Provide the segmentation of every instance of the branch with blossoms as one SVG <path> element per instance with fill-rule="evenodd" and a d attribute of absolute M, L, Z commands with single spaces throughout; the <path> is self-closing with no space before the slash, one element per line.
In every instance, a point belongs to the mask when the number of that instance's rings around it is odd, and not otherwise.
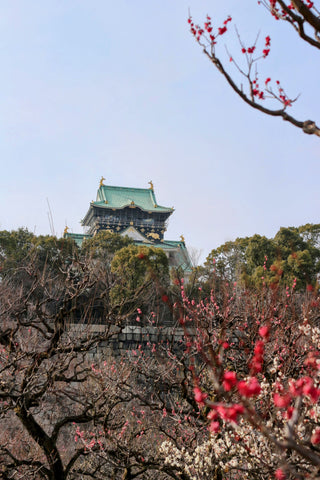
<path fill-rule="evenodd" d="M 302 1 L 304 0 L 293 0 L 289 2 L 282 0 L 260 0 L 260 2 L 271 14 L 276 20 L 283 20 L 290 24 L 302 39 L 311 45 L 320 50 L 320 19 L 319 21 L 320 11 L 311 0 Z M 313 35 L 309 34 L 310 29 Z"/>
<path fill-rule="evenodd" d="M 288 478 L 302 479 L 307 478 L 316 478 L 320 465 L 320 404 L 320 329 L 314 325 L 319 315 L 319 300 L 315 294 L 297 295 L 294 288 L 281 293 L 265 290 L 261 296 L 236 291 L 233 285 L 221 301 L 212 294 L 211 298 L 197 303 L 188 299 L 182 290 L 182 299 L 184 316 L 179 323 L 184 326 L 188 340 L 187 349 L 196 357 L 200 355 L 208 368 L 199 372 L 197 359 L 191 367 L 194 384 L 194 397 L 201 413 L 207 416 L 210 436 L 203 444 L 203 449 L 212 449 L 216 461 L 224 473 L 223 478 L 234 478 L 233 474 L 242 472 L 243 477 L 256 479 L 275 478 L 281 480 Z M 204 317 L 211 318 L 211 329 L 215 329 L 216 333 L 213 342 L 208 335 L 209 324 L 203 323 Z M 172 456 L 180 454 L 175 447 L 166 444 L 165 449 L 170 450 Z M 179 316 L 183 312 L 179 304 Z"/>
<path fill-rule="evenodd" d="M 272 88 L 271 77 L 267 77 L 263 83 L 259 82 L 257 67 L 257 62 L 267 58 L 270 52 L 271 44 L 270 36 L 266 36 L 263 47 L 259 53 L 257 45 L 258 41 L 258 37 L 253 45 L 249 46 L 244 45 L 237 31 L 241 54 L 245 56 L 245 68 L 240 66 L 233 56 L 227 51 L 229 60 L 236 68 L 243 78 L 244 78 L 248 89 L 244 89 L 243 84 L 238 84 L 231 76 L 218 56 L 217 57 L 216 46 L 221 36 L 227 32 L 228 28 L 228 23 L 233 20 L 230 16 L 224 21 L 222 26 L 215 29 L 213 27 L 211 17 L 207 15 L 203 27 L 195 23 L 190 15 L 188 21 L 191 33 L 202 48 L 204 53 L 207 57 L 224 77 L 233 90 L 249 105 L 253 108 L 268 115 L 276 117 L 280 117 L 284 120 L 299 128 L 305 133 L 320 136 L 320 129 L 313 120 L 300 121 L 288 113 L 287 109 L 298 99 L 291 99 L 285 92 L 278 79 Z M 272 109 L 262 104 L 266 99 L 278 101 L 281 105 L 281 109 Z"/>

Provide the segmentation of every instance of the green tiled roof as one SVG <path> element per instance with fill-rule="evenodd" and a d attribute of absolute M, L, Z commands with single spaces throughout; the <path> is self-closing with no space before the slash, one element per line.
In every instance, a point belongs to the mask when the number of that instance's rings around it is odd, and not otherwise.
<path fill-rule="evenodd" d="M 98 189 L 96 201 L 91 204 L 108 209 L 121 209 L 127 206 L 134 205 L 145 211 L 157 212 L 172 213 L 174 209 L 165 207 L 158 205 L 155 196 L 153 189 L 132 188 L 102 185 Z"/>

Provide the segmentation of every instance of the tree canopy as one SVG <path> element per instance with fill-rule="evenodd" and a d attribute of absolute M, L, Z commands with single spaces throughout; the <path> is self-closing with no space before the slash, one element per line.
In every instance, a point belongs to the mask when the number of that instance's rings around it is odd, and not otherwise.
<path fill-rule="evenodd" d="M 320 258 L 319 237 L 320 225 L 307 224 L 299 227 L 281 227 L 274 238 L 270 239 L 256 234 L 251 237 L 239 238 L 233 241 L 229 241 L 217 248 L 212 250 L 208 256 L 204 266 L 208 275 L 215 273 L 218 277 L 231 281 L 239 281 L 248 286 L 259 286 L 266 284 L 274 286 L 281 285 L 291 285 L 295 283 L 296 288 L 304 288 L 308 285 L 315 286 L 320 270 Z"/>
<path fill-rule="evenodd" d="M 9 272 L 14 271 L 18 274 L 17 269 L 21 269 L 27 265 L 33 264 L 33 266 L 42 270 L 46 268 L 51 270 L 57 272 L 68 263 L 77 251 L 77 247 L 74 241 L 69 238 L 57 238 L 53 236 L 45 235 L 37 236 L 23 227 L 19 229 L 11 231 L 0 231 L 0 260 L 1 276 L 5 275 Z"/>
<path fill-rule="evenodd" d="M 119 250 L 129 245 L 133 245 L 133 240 L 126 236 L 122 236 L 118 234 L 102 230 L 95 235 L 91 238 L 84 240 L 81 250 L 86 255 L 88 255 L 94 258 L 98 258 L 112 261 L 111 260 L 115 253 Z"/>
<path fill-rule="evenodd" d="M 169 285 L 169 269 L 168 260 L 163 250 L 155 247 L 140 247 L 134 245 L 130 245 L 118 251 L 115 255 L 111 263 L 111 271 L 115 276 L 116 282 L 110 293 L 113 304 L 118 305 L 120 309 L 127 309 L 130 303 L 136 305 L 140 303 L 140 307 L 149 304 L 155 293 L 156 284 Z"/>

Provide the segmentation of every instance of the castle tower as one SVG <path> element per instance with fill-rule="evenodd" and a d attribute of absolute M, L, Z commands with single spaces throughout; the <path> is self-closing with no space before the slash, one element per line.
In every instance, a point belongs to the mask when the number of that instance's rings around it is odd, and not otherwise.
<path fill-rule="evenodd" d="M 183 236 L 177 241 L 168 240 L 164 239 L 164 234 L 167 228 L 168 219 L 175 209 L 158 205 L 154 191 L 153 183 L 149 182 L 151 188 L 135 188 L 104 185 L 102 176 L 95 200 L 91 202 L 88 210 L 81 223 L 86 229 L 86 233 L 82 234 L 68 232 L 68 227 L 64 232 L 64 238 L 73 238 L 80 247 L 85 238 L 90 238 L 102 230 L 129 236 L 138 245 L 152 246 L 163 249 L 168 258 L 170 267 L 181 267 L 187 277 L 190 273 L 192 267 Z"/>
<path fill-rule="evenodd" d="M 161 206 L 157 203 L 152 183 L 150 188 L 132 188 L 104 185 L 101 180 L 97 193 L 96 200 L 91 202 L 89 209 L 82 222 L 83 226 L 87 227 L 87 234 L 94 235 L 101 230 L 105 230 L 123 235 L 127 235 L 136 241 L 156 243 L 163 241 L 164 235 L 167 228 L 167 223 L 169 216 L 173 213 L 174 209 Z"/>

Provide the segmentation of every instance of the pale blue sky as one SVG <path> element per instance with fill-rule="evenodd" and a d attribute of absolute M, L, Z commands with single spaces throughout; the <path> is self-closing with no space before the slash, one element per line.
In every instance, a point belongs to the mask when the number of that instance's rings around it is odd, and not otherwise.
<path fill-rule="evenodd" d="M 106 184 L 148 188 L 148 181 L 152 178 L 159 204 L 175 207 L 166 237 L 173 240 L 184 234 L 187 244 L 203 250 L 203 255 L 228 240 L 257 233 L 271 237 L 282 226 L 319 222 L 320 139 L 307 136 L 281 120 L 266 117 L 243 104 L 228 87 L 203 54 L 189 32 L 187 21 L 189 7 L 195 19 L 201 21 L 209 13 L 218 27 L 230 13 L 234 20 L 221 42 L 221 57 L 226 58 L 224 43 L 228 44 L 234 57 L 242 58 L 235 40 L 234 23 L 249 46 L 260 29 L 262 48 L 263 38 L 269 34 L 272 40 L 271 56 L 258 66 L 263 78 L 280 79 L 291 97 L 301 93 L 301 97 L 291 111 L 299 120 L 312 119 L 320 121 L 319 78 L 320 55 L 316 50 L 299 42 L 288 26 L 272 19 L 256 1 L 159 0 L 15 0 L 1 3 L 0 34 L 1 74 L 0 81 L 1 135 L 0 228 L 9 230 L 24 226 L 38 234 L 50 233 L 47 198 L 51 206 L 56 234 L 60 237 L 66 223 L 74 233 L 83 231 L 79 223 L 95 196 L 101 174 L 106 178 Z"/>

